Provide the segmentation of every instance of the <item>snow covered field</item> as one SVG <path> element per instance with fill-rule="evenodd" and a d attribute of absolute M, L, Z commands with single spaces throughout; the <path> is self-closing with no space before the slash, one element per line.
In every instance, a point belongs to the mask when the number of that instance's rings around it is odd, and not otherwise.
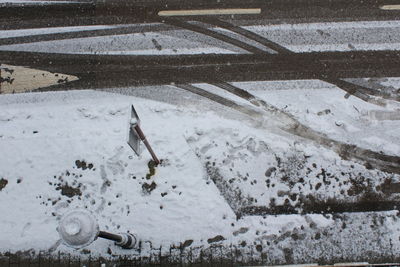
<path fill-rule="evenodd" d="M 75 208 L 84 208 L 93 212 L 100 223 L 100 229 L 112 232 L 134 232 L 142 242 L 150 242 L 155 247 L 184 243 L 194 247 L 207 247 L 214 244 L 252 246 L 258 247 L 256 253 L 268 255 L 268 262 L 277 263 L 355 260 L 359 259 L 391 261 L 400 247 L 400 224 L 396 210 L 366 213 L 269 215 L 245 214 L 246 207 L 289 204 L 295 206 L 303 196 L 312 195 L 317 199 L 338 198 L 352 201 L 366 194 L 365 188 L 355 194 L 355 181 L 359 179 L 376 193 L 381 194 L 376 188 L 387 180 L 398 182 L 400 176 L 369 169 L 355 162 L 343 160 L 335 153 L 305 140 L 288 135 L 261 118 L 254 119 L 176 88 L 165 86 L 160 88 L 126 89 L 132 96 L 104 92 L 80 91 L 8 95 L 1 95 L 0 136 L 0 177 L 2 184 L 0 195 L 1 230 L 0 251 L 33 250 L 37 251 L 66 252 L 79 255 L 89 250 L 92 254 L 105 256 L 129 254 L 105 240 L 98 240 L 84 250 L 74 250 L 60 244 L 56 228 L 61 215 Z M 247 83 L 243 86 L 279 107 L 279 96 L 272 100 L 266 93 L 269 86 L 283 89 L 274 91 L 276 95 L 296 92 L 311 103 L 294 108 L 293 101 L 286 100 L 291 112 L 305 120 L 328 107 L 344 124 L 353 125 L 355 112 L 346 113 L 335 112 L 346 106 L 354 106 L 362 113 L 375 109 L 352 98 L 345 100 L 336 88 L 321 88 L 321 84 L 312 82 L 306 83 Z M 151 158 L 146 151 L 138 158 L 126 143 L 130 104 L 135 105 L 142 120 L 142 126 L 155 151 L 163 161 L 153 176 L 148 164 Z M 366 131 L 371 123 L 389 130 L 397 127 L 398 121 L 373 121 L 367 117 L 358 121 L 360 130 Z M 312 123 L 331 133 L 337 127 L 328 113 Z M 393 131 L 384 141 L 396 147 L 397 134 Z M 342 130 L 347 139 L 356 143 L 363 140 L 351 137 L 351 131 Z M 147 99 L 145 93 L 164 102 Z M 337 104 L 333 107 L 329 104 L 336 96 Z M 393 194 L 387 197 L 398 201 L 398 196 Z M 380 146 L 379 142 L 370 142 L 370 146 Z M 302 111 L 308 106 L 312 107 L 308 113 Z M 323 168 L 329 175 L 321 175 Z"/>

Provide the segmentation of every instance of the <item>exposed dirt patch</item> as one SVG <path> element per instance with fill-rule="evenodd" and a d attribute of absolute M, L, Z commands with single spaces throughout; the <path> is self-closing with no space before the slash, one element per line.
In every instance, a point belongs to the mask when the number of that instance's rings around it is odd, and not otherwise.
<path fill-rule="evenodd" d="M 150 194 L 155 188 L 156 190 L 157 184 L 153 181 L 151 184 L 145 183 L 142 184 L 142 189 L 145 194 Z"/>
<path fill-rule="evenodd" d="M 351 186 L 347 192 L 349 196 L 353 196 L 363 194 L 361 193 L 369 192 L 371 189 L 371 187 L 366 179 L 362 176 L 360 176 L 350 179 Z"/>
<path fill-rule="evenodd" d="M 331 110 L 330 109 L 326 109 L 322 111 L 319 111 L 317 114 L 318 116 L 327 115 L 331 113 Z"/>
<path fill-rule="evenodd" d="M 87 185 L 82 183 L 80 180 L 87 172 L 91 171 L 95 171 L 96 169 L 92 163 L 87 163 L 86 161 L 76 160 L 73 168 L 64 171 L 58 174 L 53 176 L 53 179 L 48 181 L 48 184 L 54 188 L 55 190 L 60 192 L 60 195 L 54 198 L 48 198 L 46 203 L 44 200 L 41 204 L 48 205 L 55 205 L 59 202 L 63 202 L 70 203 L 75 200 L 72 198 L 77 197 L 79 201 L 87 189 Z M 64 196 L 67 199 L 63 199 Z M 38 197 L 41 198 L 41 196 Z"/>
<path fill-rule="evenodd" d="M 151 177 L 155 175 L 156 171 L 156 167 L 158 166 L 155 161 L 151 160 L 148 163 L 148 167 L 149 171 L 146 175 L 146 179 L 151 179 Z"/>
<path fill-rule="evenodd" d="M 81 188 L 81 184 L 80 183 L 77 187 L 69 186 L 67 182 L 65 185 L 61 185 L 57 187 L 56 186 L 56 190 L 61 190 L 61 195 L 67 196 L 67 197 L 71 198 L 75 196 L 81 196 L 82 194 L 82 193 L 80 189 Z"/>
<path fill-rule="evenodd" d="M 63 78 L 65 79 L 58 79 L 57 82 L 58 84 L 67 83 L 68 81 L 68 77 Z"/>
<path fill-rule="evenodd" d="M 275 161 L 266 168 L 262 177 L 253 177 L 247 173 L 234 172 L 234 164 L 226 165 L 224 160 L 229 162 L 230 158 L 216 159 L 209 158 L 205 165 L 208 175 L 215 184 L 236 214 L 238 218 L 248 215 L 289 214 L 320 213 L 320 214 L 331 213 L 383 211 L 397 209 L 400 199 L 396 194 L 388 195 L 388 192 L 397 191 L 388 189 L 392 184 L 382 184 L 387 174 L 376 174 L 358 165 L 352 164 L 345 167 L 339 167 L 334 164 L 320 164 L 314 159 L 301 153 L 292 153 L 288 152 L 285 156 L 274 155 Z M 264 186 L 266 192 L 271 192 L 265 201 L 265 194 L 243 196 L 242 184 L 249 186 Z"/>
<path fill-rule="evenodd" d="M 375 189 L 382 192 L 386 194 L 400 193 L 400 183 L 396 182 L 395 182 L 391 179 L 387 179 Z"/>
<path fill-rule="evenodd" d="M 8 180 L 7 180 L 3 178 L 1 179 L 0 180 L 0 191 L 4 188 L 6 188 L 4 187 L 8 184 Z"/>
<path fill-rule="evenodd" d="M 244 234 L 244 233 L 248 232 L 249 228 L 245 227 L 243 227 L 238 230 L 233 232 L 233 235 L 236 236 L 240 234 Z"/>
<path fill-rule="evenodd" d="M 219 242 L 225 240 L 225 238 L 223 236 L 219 235 L 218 235 L 214 237 L 207 240 L 207 241 L 209 244 Z"/>
<path fill-rule="evenodd" d="M 0 84 L 4 82 L 5 83 L 12 84 L 15 79 L 13 78 L 8 77 L 4 78 L 0 77 Z"/>
<path fill-rule="evenodd" d="M 184 249 L 190 246 L 191 246 L 191 245 L 193 242 L 193 240 L 186 240 L 183 244 L 182 242 L 181 248 Z"/>
<path fill-rule="evenodd" d="M 159 44 L 157 40 L 153 38 L 152 41 L 153 44 L 157 50 L 161 51 L 162 50 L 162 46 Z"/>
<path fill-rule="evenodd" d="M 82 160 L 77 160 L 76 159 L 75 164 L 78 169 L 86 170 L 87 169 L 91 169 L 95 166 L 91 163 L 88 163 L 83 160 L 81 161 Z"/>
<path fill-rule="evenodd" d="M 271 167 L 265 172 L 265 176 L 268 177 L 269 177 L 273 174 L 272 173 L 276 171 L 276 167 Z"/>
<path fill-rule="evenodd" d="M 7 67 L 2 67 L 2 70 L 11 74 L 15 73 L 14 72 L 14 69 L 6 68 Z"/>

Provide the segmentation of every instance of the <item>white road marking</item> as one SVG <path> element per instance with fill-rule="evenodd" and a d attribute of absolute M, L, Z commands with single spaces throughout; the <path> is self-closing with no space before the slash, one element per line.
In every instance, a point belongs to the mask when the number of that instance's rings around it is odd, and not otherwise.
<path fill-rule="evenodd" d="M 385 10 L 400 10 L 400 4 L 396 4 L 394 5 L 386 5 L 380 6 L 380 9 Z"/>
<path fill-rule="evenodd" d="M 14 66 L 2 64 L 0 65 L 1 73 L 1 78 L 8 79 L 0 84 L 0 94 L 21 93 L 25 92 L 29 92 L 36 89 L 67 82 L 77 80 L 78 78 L 74 76 L 62 74 L 52 73 L 45 71 L 19 66 Z M 11 71 L 6 71 L 6 69 L 9 70 Z"/>
<path fill-rule="evenodd" d="M 233 8 L 229 9 L 212 9 L 190 10 L 169 10 L 159 11 L 158 14 L 160 16 L 192 16 L 213 15 L 229 15 L 250 14 L 260 14 L 261 12 L 261 8 Z"/>

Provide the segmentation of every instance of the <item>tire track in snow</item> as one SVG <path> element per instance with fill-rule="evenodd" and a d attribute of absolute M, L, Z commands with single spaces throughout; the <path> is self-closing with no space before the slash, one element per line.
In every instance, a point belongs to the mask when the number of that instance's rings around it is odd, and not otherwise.
<path fill-rule="evenodd" d="M 355 145 L 344 143 L 330 138 L 324 134 L 316 131 L 302 124 L 291 115 L 267 103 L 263 100 L 251 94 L 245 90 L 224 82 L 216 82 L 212 84 L 248 101 L 254 106 L 262 108 L 263 112 L 257 110 L 240 104 L 192 85 L 184 84 L 179 84 L 175 86 L 207 98 L 220 104 L 236 110 L 247 115 L 256 120 L 261 118 L 266 115 L 278 123 L 277 125 L 280 129 L 297 136 L 317 143 L 338 153 L 343 159 L 350 160 L 354 160 L 362 163 L 368 169 L 375 168 L 382 171 L 400 174 L 400 157 L 383 154 L 371 150 L 358 147 Z"/>
<path fill-rule="evenodd" d="M 263 45 L 268 48 L 272 49 L 279 53 L 288 55 L 296 53 L 274 42 L 255 33 L 238 26 L 232 24 L 218 19 L 214 19 L 206 18 L 204 21 L 216 26 L 218 26 L 226 29 L 241 35 L 247 38 L 255 41 Z M 369 102 L 381 106 L 387 105 L 382 101 L 380 101 L 370 97 L 367 93 L 374 93 L 374 94 L 385 98 L 389 97 L 389 96 L 371 91 L 364 87 L 348 82 L 342 80 L 336 77 L 330 75 L 326 77 L 317 77 L 321 80 L 335 85 L 341 89 L 347 92 L 346 97 L 347 98 L 352 95 L 361 99 L 366 102 Z"/>

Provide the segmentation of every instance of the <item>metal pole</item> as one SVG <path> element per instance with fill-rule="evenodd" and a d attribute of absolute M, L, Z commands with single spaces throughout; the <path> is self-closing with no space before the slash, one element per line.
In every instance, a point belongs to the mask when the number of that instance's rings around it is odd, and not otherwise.
<path fill-rule="evenodd" d="M 119 235 L 114 234 L 107 232 L 103 231 L 99 231 L 98 237 L 103 238 L 117 242 L 121 242 L 122 241 L 122 237 Z"/>
<path fill-rule="evenodd" d="M 98 237 L 110 240 L 115 241 L 115 244 L 125 249 L 129 249 L 133 248 L 136 244 L 137 240 L 136 241 L 136 237 L 131 234 L 127 233 L 115 234 L 103 231 L 99 231 L 98 236 Z"/>
<path fill-rule="evenodd" d="M 160 162 L 159 160 L 152 149 L 150 145 L 146 139 L 146 138 L 143 132 L 138 124 L 137 123 L 134 127 L 135 130 L 145 145 L 147 149 L 151 155 L 154 161 L 157 165 L 161 163 Z"/>

